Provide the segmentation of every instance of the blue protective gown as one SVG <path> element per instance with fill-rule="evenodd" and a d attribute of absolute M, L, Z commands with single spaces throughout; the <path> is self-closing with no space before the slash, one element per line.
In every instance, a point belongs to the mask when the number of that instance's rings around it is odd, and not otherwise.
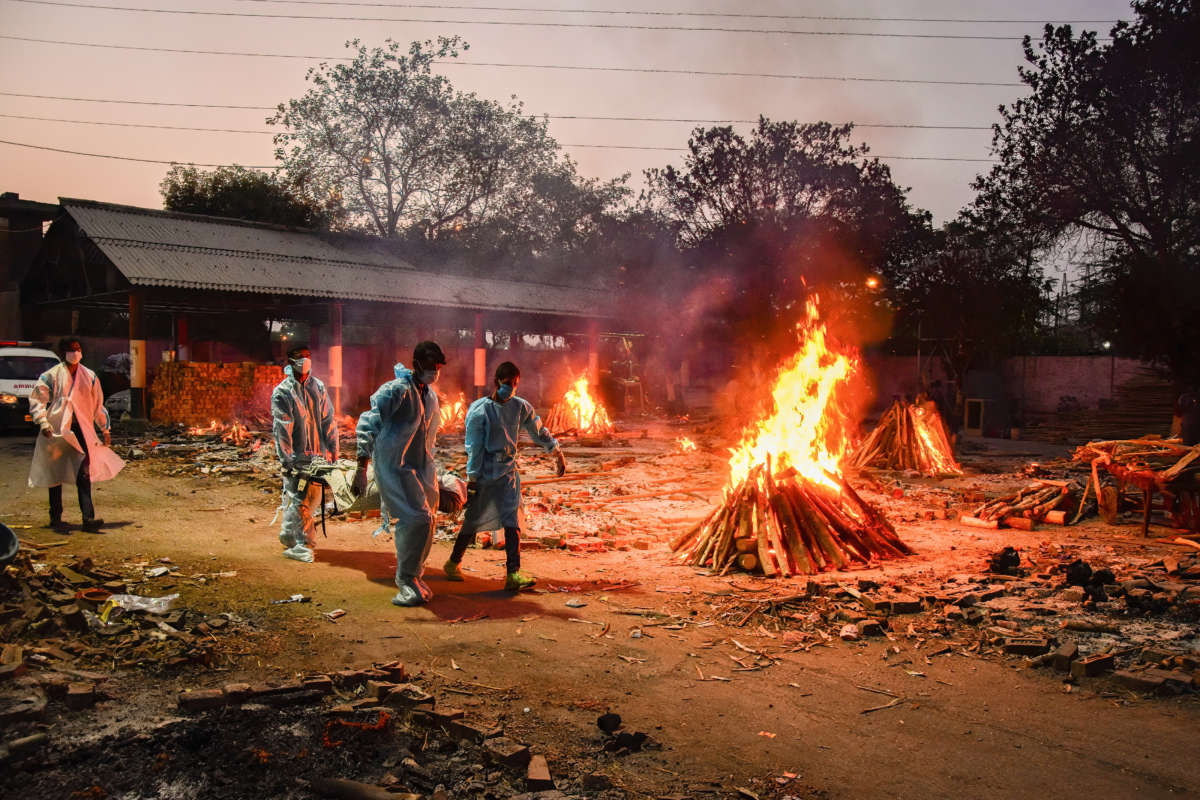
<path fill-rule="evenodd" d="M 468 480 L 477 481 L 477 496 L 466 508 L 463 528 L 481 531 L 520 527 L 521 490 L 516 460 L 520 429 L 524 428 L 531 438 L 549 453 L 560 445 L 542 423 L 529 401 L 515 395 L 504 403 L 498 403 L 489 396 L 474 401 L 468 409 L 465 426 L 465 444 L 468 456 L 466 471 Z"/>
<path fill-rule="evenodd" d="M 395 379 L 384 384 L 372 395 L 370 409 L 360 415 L 356 429 L 358 457 L 371 457 L 382 506 L 393 521 L 397 561 L 396 584 L 402 589 L 422 589 L 419 581 L 432 541 L 438 497 L 435 462 L 433 453 L 440 417 L 438 396 L 431 388 L 418 389 L 412 371 L 397 363 L 394 368 Z"/>
<path fill-rule="evenodd" d="M 285 377 L 273 390 L 271 401 L 273 424 L 272 429 L 278 458 L 283 467 L 302 466 L 318 457 L 336 463 L 338 451 L 338 433 L 329 396 L 323 383 L 311 374 L 303 383 L 295 379 L 292 368 L 289 364 L 284 369 Z M 311 560 L 311 552 L 306 555 L 303 550 L 315 544 L 315 511 L 320 503 L 320 486 L 312 482 L 303 494 L 299 490 L 300 476 L 285 474 L 283 478 L 282 521 L 279 537 L 282 544 L 299 560 Z"/>

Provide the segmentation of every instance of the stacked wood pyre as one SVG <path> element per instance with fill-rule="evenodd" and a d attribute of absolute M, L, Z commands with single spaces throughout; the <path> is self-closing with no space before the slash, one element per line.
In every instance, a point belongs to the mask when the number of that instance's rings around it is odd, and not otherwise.
<path fill-rule="evenodd" d="M 736 567 L 749 572 L 760 568 L 765 576 L 813 574 L 825 569 L 844 569 L 850 562 L 869 563 L 872 559 L 903 556 L 912 552 L 878 510 L 863 500 L 845 480 L 839 477 L 837 487 L 810 481 L 792 471 L 774 477 L 765 465 L 756 468 L 705 520 L 672 542 L 673 551 L 682 551 L 685 562 L 710 568 L 721 575 Z"/>
<path fill-rule="evenodd" d="M 962 474 L 962 469 L 956 460 L 942 419 L 933 403 L 911 404 L 895 401 L 871 433 L 851 457 L 849 465 L 853 467 L 901 470 L 914 470 L 933 476 Z"/>
<path fill-rule="evenodd" d="M 585 434 L 600 435 L 612 433 L 616 430 L 604 405 L 589 392 L 587 376 L 583 375 L 575 381 L 560 400 L 553 405 L 544 422 L 545 426 L 557 435 L 568 434 Z"/>

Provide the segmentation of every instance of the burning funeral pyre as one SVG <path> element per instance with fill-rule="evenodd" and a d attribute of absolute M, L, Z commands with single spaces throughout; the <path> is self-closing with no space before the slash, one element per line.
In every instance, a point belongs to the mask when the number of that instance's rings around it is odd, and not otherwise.
<path fill-rule="evenodd" d="M 807 324 L 798 327 L 800 348 L 778 373 L 772 392 L 772 412 L 746 432 L 730 459 L 730 476 L 722 503 L 702 522 L 672 543 L 684 561 L 724 574 L 736 566 L 747 571 L 759 569 L 767 576 L 815 573 L 830 568 L 842 569 L 852 561 L 866 563 L 875 558 L 903 556 L 911 552 L 880 512 L 862 500 L 841 474 L 840 463 L 849 446 L 848 433 L 852 428 L 840 397 L 858 362 L 853 355 L 830 348 L 814 299 L 807 303 Z"/>
<path fill-rule="evenodd" d="M 468 404 L 462 392 L 459 392 L 456 399 L 452 400 L 444 397 L 440 398 L 440 420 L 439 433 L 461 433 L 465 428 L 465 422 Z"/>
<path fill-rule="evenodd" d="M 961 475 L 963 471 L 955 458 L 942 418 L 932 402 L 913 404 L 896 401 L 883 416 L 879 423 L 850 459 L 849 465 L 860 468 L 871 467 L 881 469 L 915 470 L 930 476 Z"/>
<path fill-rule="evenodd" d="M 545 426 L 557 435 L 572 433 L 597 435 L 613 433 L 615 429 L 604 406 L 590 394 L 586 373 L 574 381 L 561 400 L 552 407 L 545 420 Z"/>

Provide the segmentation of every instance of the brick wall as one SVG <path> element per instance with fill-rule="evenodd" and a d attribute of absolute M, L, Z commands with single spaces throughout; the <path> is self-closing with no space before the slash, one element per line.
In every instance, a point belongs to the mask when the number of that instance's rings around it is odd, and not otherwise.
<path fill-rule="evenodd" d="M 270 421 L 270 393 L 283 377 L 281 366 L 253 363 L 164 362 L 158 365 L 150 391 L 152 422 L 203 426 L 214 420 L 226 423 L 239 419 L 246 421 Z"/>

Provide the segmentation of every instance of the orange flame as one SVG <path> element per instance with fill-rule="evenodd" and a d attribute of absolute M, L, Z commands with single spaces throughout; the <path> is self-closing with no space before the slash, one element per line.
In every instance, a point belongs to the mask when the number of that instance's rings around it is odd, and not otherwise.
<path fill-rule="evenodd" d="M 695 451 L 697 448 L 695 443 L 687 437 L 680 437 L 676 440 L 676 444 L 681 452 L 686 452 Z"/>
<path fill-rule="evenodd" d="M 741 443 L 731 451 L 729 488 L 737 487 L 760 465 L 769 465 L 775 476 L 792 468 L 805 479 L 839 490 L 841 471 L 839 465 L 849 446 L 848 433 L 852 428 L 838 397 L 857 365 L 857 354 L 832 348 L 828 341 L 825 326 L 819 319 L 817 301 L 814 297 L 806 302 L 806 321 L 797 325 L 799 349 L 779 370 L 772 391 L 772 409 L 769 415 L 752 426 L 743 436 Z"/>
<path fill-rule="evenodd" d="M 575 381 L 562 398 L 551 410 L 547 418 L 546 426 L 558 433 L 573 429 L 579 433 L 599 434 L 611 433 L 615 430 L 607 411 L 601 403 L 593 399 L 589 391 L 587 376 L 583 374 Z"/>
<path fill-rule="evenodd" d="M 456 400 L 450 401 L 441 397 L 440 410 L 440 419 L 439 432 L 449 432 L 462 431 L 465 427 L 465 420 L 468 405 L 462 392 L 460 392 Z"/>
<path fill-rule="evenodd" d="M 918 404 L 913 409 L 912 417 L 915 430 L 922 444 L 923 455 L 929 466 L 927 470 L 934 474 L 962 474 L 962 469 L 953 456 L 953 450 L 939 415 L 935 412 L 929 414 L 927 406 Z"/>

